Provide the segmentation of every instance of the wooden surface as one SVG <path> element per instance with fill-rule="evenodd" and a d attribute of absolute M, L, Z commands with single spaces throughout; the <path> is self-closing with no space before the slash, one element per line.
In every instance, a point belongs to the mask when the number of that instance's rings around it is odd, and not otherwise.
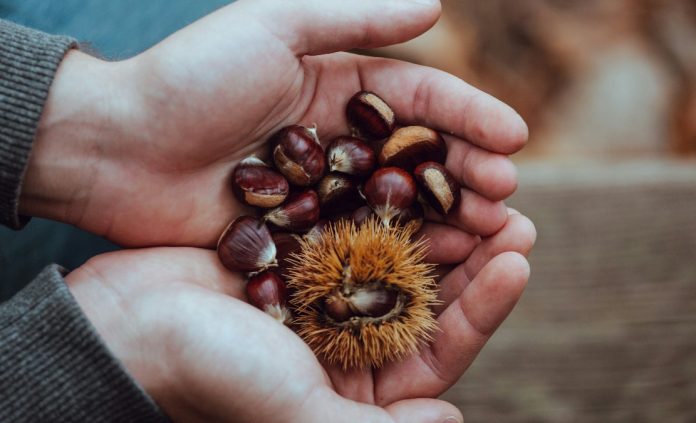
<path fill-rule="evenodd" d="M 538 229 L 538 241 L 530 261 L 532 265 L 531 281 L 520 303 L 459 383 L 443 396 L 461 408 L 467 423 L 480 422 L 696 422 L 696 163 L 634 162 L 621 164 L 523 165 L 520 169 L 521 187 L 509 203 L 531 217 Z"/>

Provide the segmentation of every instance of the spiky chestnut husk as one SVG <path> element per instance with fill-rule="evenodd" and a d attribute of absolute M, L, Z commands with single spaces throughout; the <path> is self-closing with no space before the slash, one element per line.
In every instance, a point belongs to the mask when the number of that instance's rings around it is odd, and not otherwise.
<path fill-rule="evenodd" d="M 433 277 L 433 265 L 425 263 L 426 245 L 421 241 L 413 241 L 414 225 L 398 228 L 385 226 L 376 218 L 372 217 L 359 226 L 348 220 L 331 223 L 317 240 L 301 240 L 302 250 L 290 258 L 292 264 L 289 272 L 288 287 L 292 291 L 290 304 L 295 316 L 292 327 L 317 355 L 329 363 L 345 368 L 378 368 L 391 361 L 402 359 L 416 352 L 421 342 L 428 342 L 437 325 L 431 307 L 437 303 L 437 285 Z M 326 308 L 327 300 L 335 298 L 336 293 L 370 288 L 380 283 L 386 291 L 398 291 L 398 298 L 393 309 L 379 317 L 353 316 L 341 321 L 332 318 Z"/>

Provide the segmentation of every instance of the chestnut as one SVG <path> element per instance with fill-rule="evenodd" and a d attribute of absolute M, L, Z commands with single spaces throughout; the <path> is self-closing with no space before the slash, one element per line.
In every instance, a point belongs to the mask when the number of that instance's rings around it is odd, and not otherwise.
<path fill-rule="evenodd" d="M 417 182 L 421 192 L 430 205 L 439 213 L 445 215 L 452 210 L 457 208 L 461 200 L 461 192 L 460 188 L 449 171 L 441 164 L 434 162 L 426 162 L 417 166 L 414 172 L 414 176 Z"/>
<path fill-rule="evenodd" d="M 217 253 L 222 264 L 231 271 L 257 272 L 277 265 L 276 256 L 276 247 L 272 240 L 270 232 L 265 224 L 251 216 L 241 216 L 230 223 L 221 236 L 217 245 Z"/>
<path fill-rule="evenodd" d="M 395 123 L 395 116 L 393 111 L 387 103 L 373 92 L 365 91 L 360 91 L 353 96 L 349 101 L 347 105 L 346 112 L 348 123 L 352 130 L 359 136 L 369 140 L 376 140 L 388 137 L 394 129 Z"/>
<path fill-rule="evenodd" d="M 278 227 L 294 231 L 304 231 L 309 229 L 319 220 L 320 214 L 320 208 L 318 196 L 316 192 L 312 190 L 307 190 L 302 192 L 291 194 L 286 202 L 280 206 L 269 211 L 264 215 L 264 220 L 269 222 Z"/>
<path fill-rule="evenodd" d="M 293 253 L 299 253 L 301 249 L 300 236 L 296 234 L 285 232 L 276 232 L 271 235 L 277 251 L 278 273 L 283 277 L 287 278 L 289 275 L 289 270 L 291 266 L 290 258 Z"/>
<path fill-rule="evenodd" d="M 397 215 L 395 215 L 391 221 L 392 225 L 399 226 L 403 227 L 413 222 L 415 226 L 414 232 L 416 232 L 422 227 L 424 220 L 424 210 L 422 205 L 417 201 L 409 207 L 400 211 Z"/>
<path fill-rule="evenodd" d="M 330 173 L 322 178 L 317 187 L 317 192 L 322 214 L 329 215 L 347 209 L 351 209 L 360 205 L 361 201 L 357 185 L 348 176 L 338 173 Z"/>
<path fill-rule="evenodd" d="M 329 317 L 337 322 L 343 322 L 348 320 L 353 317 L 365 317 L 378 318 L 386 315 L 396 308 L 398 297 L 397 291 L 381 286 L 381 284 L 374 283 L 364 286 L 352 287 L 344 289 L 335 289 L 324 301 L 324 309 Z"/>
<path fill-rule="evenodd" d="M 265 208 L 271 208 L 279 205 L 287 198 L 289 191 L 289 183 L 283 175 L 271 168 L 258 158 L 254 156 L 250 156 L 241 161 L 233 170 L 232 183 L 233 192 L 239 201 L 247 205 Z"/>
<path fill-rule="evenodd" d="M 375 212 L 385 225 L 389 225 L 391 220 L 403 210 L 409 208 L 413 204 L 417 197 L 417 190 L 415 182 L 409 173 L 400 168 L 393 167 L 377 169 L 365 184 L 363 191 L 363 195 L 374 212 Z"/>
<path fill-rule="evenodd" d="M 326 148 L 328 168 L 330 172 L 338 172 L 359 177 L 368 176 L 375 166 L 376 162 L 376 156 L 374 150 L 366 143 L 358 138 L 347 136 L 336 137 Z"/>
<path fill-rule="evenodd" d="M 331 222 L 329 219 L 320 219 L 304 236 L 305 239 L 315 243 L 320 240 L 322 234 L 326 231 L 328 227 Z"/>
<path fill-rule="evenodd" d="M 387 141 L 382 148 L 379 155 L 379 162 L 382 167 L 395 166 L 411 171 L 419 164 L 428 161 L 433 161 L 441 163 L 445 162 L 447 151 L 445 141 L 439 133 L 431 129 L 420 126 L 409 126 L 398 129 L 394 132 Z"/>
<path fill-rule="evenodd" d="M 370 216 L 375 214 L 369 206 L 362 206 L 353 211 L 350 218 L 358 226 L 364 223 Z"/>
<path fill-rule="evenodd" d="M 273 159 L 277 168 L 288 180 L 292 184 L 303 187 L 314 185 L 323 175 L 326 168 L 326 157 L 317 137 L 315 128 L 309 128 L 299 125 L 292 125 L 282 129 L 272 136 L 270 141 L 273 146 Z"/>
<path fill-rule="evenodd" d="M 287 322 L 291 316 L 286 306 L 287 300 L 287 295 L 286 284 L 277 274 L 272 271 L 265 271 L 250 278 L 247 283 L 245 289 L 247 297 L 250 303 L 273 317 L 282 323 Z"/>

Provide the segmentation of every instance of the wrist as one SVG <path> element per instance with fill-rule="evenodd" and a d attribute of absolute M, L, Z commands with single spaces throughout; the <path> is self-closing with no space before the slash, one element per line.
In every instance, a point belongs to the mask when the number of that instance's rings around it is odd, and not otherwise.
<path fill-rule="evenodd" d="M 125 95 L 126 90 L 120 90 L 118 84 L 122 80 L 125 66 L 119 63 L 111 63 L 103 61 L 76 50 L 67 53 L 57 71 L 46 100 L 32 149 L 20 197 L 19 214 L 48 218 L 80 226 L 84 210 L 91 197 L 100 177 L 100 169 L 105 163 L 104 146 L 118 142 L 127 126 L 122 123 L 126 115 L 130 96 Z"/>

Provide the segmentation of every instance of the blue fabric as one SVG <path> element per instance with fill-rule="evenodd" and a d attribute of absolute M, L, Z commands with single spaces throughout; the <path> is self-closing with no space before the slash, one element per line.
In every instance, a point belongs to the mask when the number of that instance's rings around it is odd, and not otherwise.
<path fill-rule="evenodd" d="M 121 59 L 130 57 L 152 46 L 170 34 L 231 1 L 219 0 L 8 0 L 0 0 L 0 17 L 17 23 L 50 33 L 69 35 L 89 45 L 101 56 L 111 59 Z M 0 301 L 10 297 L 33 278 L 49 263 L 58 263 L 69 269 L 75 268 L 94 255 L 118 248 L 110 242 L 67 225 L 40 219 L 34 219 L 19 233 L 0 226 Z"/>

